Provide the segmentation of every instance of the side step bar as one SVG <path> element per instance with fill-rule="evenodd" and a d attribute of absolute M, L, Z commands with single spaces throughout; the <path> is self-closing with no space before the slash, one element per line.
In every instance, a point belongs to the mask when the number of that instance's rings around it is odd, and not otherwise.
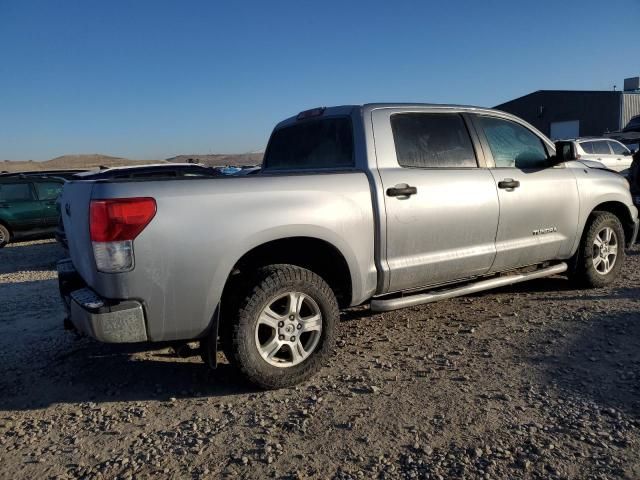
<path fill-rule="evenodd" d="M 479 281 L 455 288 L 412 295 L 398 298 L 386 299 L 373 299 L 370 304 L 371 310 L 377 312 L 385 312 L 407 307 L 414 306 L 474 293 L 534 279 L 541 278 L 565 272 L 569 268 L 565 262 L 555 265 L 537 270 L 529 273 L 525 273 L 503 276 L 486 280 Z"/>

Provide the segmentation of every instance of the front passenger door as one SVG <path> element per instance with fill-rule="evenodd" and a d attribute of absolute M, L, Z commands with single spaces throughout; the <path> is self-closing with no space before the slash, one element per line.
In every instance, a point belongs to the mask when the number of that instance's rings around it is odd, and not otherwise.
<path fill-rule="evenodd" d="M 552 166 L 549 146 L 535 133 L 526 126 L 510 119 L 487 115 L 475 115 L 474 119 L 485 153 L 491 163 L 490 167 L 498 194 L 500 209 L 499 223 L 496 238 L 496 257 L 491 272 L 498 272 L 557 259 L 569 258 L 576 237 L 579 214 L 579 201 L 577 183 L 573 170 L 562 165 Z"/>
<path fill-rule="evenodd" d="M 608 143 L 610 148 L 613 153 L 613 158 L 614 158 L 616 167 L 614 169 L 619 172 L 626 173 L 625 171 L 630 168 L 632 161 L 632 157 L 629 150 L 624 146 L 618 142 L 609 140 Z"/>

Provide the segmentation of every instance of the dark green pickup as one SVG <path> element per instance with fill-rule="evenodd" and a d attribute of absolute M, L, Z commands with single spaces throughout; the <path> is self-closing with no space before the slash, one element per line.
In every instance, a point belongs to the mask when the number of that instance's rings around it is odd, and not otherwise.
<path fill-rule="evenodd" d="M 0 248 L 17 239 L 31 237 L 44 237 L 53 236 L 58 222 L 58 213 L 56 202 L 64 183 L 64 179 L 46 176 L 20 175 L 0 176 Z"/>

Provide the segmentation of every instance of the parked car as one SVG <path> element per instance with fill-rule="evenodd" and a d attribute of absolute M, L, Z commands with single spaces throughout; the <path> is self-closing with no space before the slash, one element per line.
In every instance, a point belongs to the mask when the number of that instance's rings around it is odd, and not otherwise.
<path fill-rule="evenodd" d="M 510 114 L 482 108 L 410 104 L 375 104 L 312 109 L 280 122 L 271 135 L 260 175 L 161 181 L 153 179 L 74 180 L 65 185 L 61 199 L 63 222 L 68 235 L 70 258 L 58 263 L 60 289 L 72 323 L 82 332 L 106 343 L 200 341 L 203 360 L 215 367 L 218 343 L 245 378 L 266 389 L 290 386 L 310 377 L 324 364 L 333 347 L 340 308 L 366 304 L 375 312 L 412 306 L 546 276 L 565 273 L 585 287 L 603 287 L 617 278 L 625 260 L 625 247 L 635 240 L 638 228 L 638 210 L 633 206 L 627 181 L 617 174 L 578 162 L 574 142 L 559 142 L 557 147 L 532 126 Z"/>
<path fill-rule="evenodd" d="M 260 173 L 262 169 L 261 166 L 243 166 L 240 171 L 235 174 L 240 176 L 247 175 L 255 175 Z"/>
<path fill-rule="evenodd" d="M 60 177 L 28 173 L 26 174 L 10 174 L 0 176 L 0 248 L 16 240 L 28 238 L 44 238 L 53 236 L 58 220 L 58 214 L 56 208 L 56 200 L 62 189 L 64 179 Z"/>
<path fill-rule="evenodd" d="M 625 132 L 640 132 L 640 115 L 639 115 L 632 117 L 625 127 L 624 127 L 622 131 Z"/>
<path fill-rule="evenodd" d="M 605 138 L 590 138 L 582 138 L 573 140 L 577 148 L 577 152 L 580 159 L 599 162 L 609 169 L 626 175 L 632 161 L 632 152 L 623 144 L 617 140 Z"/>
<path fill-rule="evenodd" d="M 198 176 L 203 177 L 213 177 L 221 175 L 215 169 L 203 165 L 190 163 L 165 163 L 161 164 L 155 164 L 113 167 L 87 171 L 74 175 L 74 179 L 94 180 L 117 179 L 140 179 L 163 178 L 177 178 Z"/>

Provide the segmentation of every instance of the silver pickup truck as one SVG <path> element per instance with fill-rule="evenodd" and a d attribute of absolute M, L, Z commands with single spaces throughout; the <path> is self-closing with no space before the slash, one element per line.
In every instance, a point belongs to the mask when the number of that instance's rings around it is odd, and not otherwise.
<path fill-rule="evenodd" d="M 554 144 L 522 119 L 498 111 L 471 107 L 412 104 L 374 104 L 311 109 L 278 124 L 270 137 L 260 174 L 240 177 L 79 180 L 65 184 L 60 206 L 71 257 L 58 265 L 60 288 L 74 328 L 103 342 L 159 342 L 200 341 L 202 358 L 214 367 L 218 346 L 247 379 L 264 388 L 288 387 L 307 378 L 319 369 L 332 349 L 340 309 L 368 303 L 373 311 L 387 311 L 564 272 L 585 287 L 601 287 L 616 279 L 624 263 L 626 246 L 635 241 L 639 219 L 624 177 L 578 160 L 571 142 Z"/>

